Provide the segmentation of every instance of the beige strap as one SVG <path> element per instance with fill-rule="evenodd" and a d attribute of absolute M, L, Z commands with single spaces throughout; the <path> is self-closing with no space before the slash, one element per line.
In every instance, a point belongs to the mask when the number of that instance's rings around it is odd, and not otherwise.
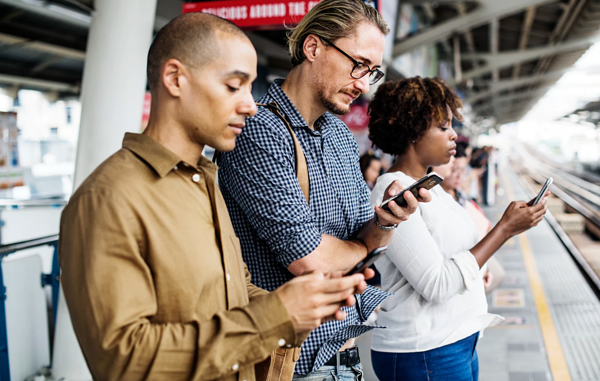
<path fill-rule="evenodd" d="M 309 203 L 310 187 L 310 183 L 306 160 L 303 150 L 291 126 L 288 121 L 281 112 L 276 102 L 270 102 L 268 105 L 257 103 L 258 106 L 262 106 L 267 108 L 282 120 L 290 133 L 294 143 L 295 149 L 295 161 L 296 175 L 298 179 L 300 187 L 306 199 L 307 203 Z"/>

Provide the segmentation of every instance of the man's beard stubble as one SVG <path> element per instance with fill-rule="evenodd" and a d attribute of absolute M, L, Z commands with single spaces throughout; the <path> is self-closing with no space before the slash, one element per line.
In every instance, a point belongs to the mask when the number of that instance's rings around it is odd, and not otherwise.
<path fill-rule="evenodd" d="M 325 92 L 321 87 L 318 92 L 319 99 L 328 111 L 336 115 L 345 115 L 349 113 L 350 109 L 350 105 L 345 109 L 340 108 L 338 105 L 326 97 Z"/>

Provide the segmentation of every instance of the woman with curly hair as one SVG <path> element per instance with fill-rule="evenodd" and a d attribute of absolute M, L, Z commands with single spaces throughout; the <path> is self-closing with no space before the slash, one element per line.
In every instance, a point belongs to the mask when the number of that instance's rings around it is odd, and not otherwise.
<path fill-rule="evenodd" d="M 538 224 L 546 211 L 546 198 L 536 206 L 530 206 L 525 202 L 514 202 L 510 204 L 500 221 L 483 239 L 479 240 L 477 227 L 464 209 L 441 186 L 431 189 L 432 202 L 419 204 L 417 211 L 409 220 L 398 225 L 386 255 L 375 264 L 382 276 L 382 289 L 395 294 L 382 304 L 377 323 L 388 328 L 372 334 L 372 360 L 375 371 L 380 380 L 433 380 L 472 381 L 478 379 L 478 363 L 475 347 L 481 330 L 499 323 L 503 318 L 488 313 L 481 268 L 508 239 Z M 462 107 L 460 99 L 441 80 L 416 77 L 395 82 L 387 82 L 379 87 L 370 106 L 370 138 L 376 146 L 385 152 L 396 156 L 396 162 L 377 182 L 372 192 L 371 203 L 375 206 L 381 203 L 386 185 L 397 179 L 406 187 L 427 174 L 429 168 L 447 163 L 456 152 L 456 134 L 452 127 L 452 118 L 463 119 L 457 110 Z"/>

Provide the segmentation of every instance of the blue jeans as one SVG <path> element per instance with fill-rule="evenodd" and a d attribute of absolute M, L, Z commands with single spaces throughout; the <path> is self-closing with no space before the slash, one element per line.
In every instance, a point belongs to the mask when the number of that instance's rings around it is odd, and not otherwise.
<path fill-rule="evenodd" d="M 294 374 L 293 380 L 312 381 L 365 381 L 363 376 L 362 365 L 359 363 L 351 368 L 340 364 L 339 372 L 336 372 L 336 366 L 323 366 L 317 370 L 306 375 Z"/>
<path fill-rule="evenodd" d="M 374 370 L 379 380 L 392 381 L 408 380 L 415 381 L 478 381 L 479 368 L 476 348 L 479 332 L 458 342 L 424 352 L 402 353 L 396 353 L 380 352 L 372 350 L 371 357 Z"/>

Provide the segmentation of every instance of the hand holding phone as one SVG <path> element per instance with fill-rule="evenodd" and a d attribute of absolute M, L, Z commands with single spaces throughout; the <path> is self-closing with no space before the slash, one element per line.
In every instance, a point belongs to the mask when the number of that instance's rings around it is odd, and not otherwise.
<path fill-rule="evenodd" d="M 386 200 L 381 203 L 381 208 L 391 213 L 391 211 L 388 204 L 392 201 L 396 202 L 398 206 L 403 207 L 407 206 L 406 200 L 404 198 L 404 193 L 407 191 L 411 192 L 417 199 L 419 196 L 419 190 L 423 188 L 428 190 L 439 184 L 444 180 L 442 176 L 434 172 L 432 172 L 427 175 L 392 197 Z"/>
<path fill-rule="evenodd" d="M 352 269 L 343 276 L 349 276 L 358 273 L 362 273 L 368 268 L 376 261 L 387 252 L 387 246 L 383 246 L 374 250 L 370 253 Z"/>

